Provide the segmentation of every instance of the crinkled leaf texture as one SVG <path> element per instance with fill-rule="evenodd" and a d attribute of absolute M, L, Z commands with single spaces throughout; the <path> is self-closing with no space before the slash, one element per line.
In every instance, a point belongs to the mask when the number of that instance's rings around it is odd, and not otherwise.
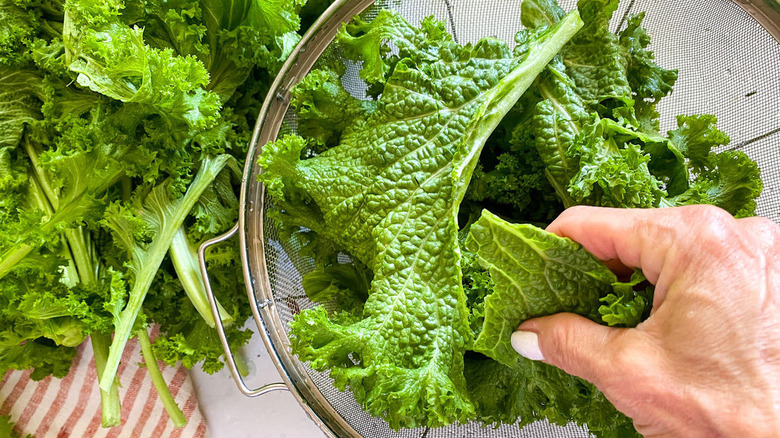
<path fill-rule="evenodd" d="M 489 273 L 495 290 L 485 298 L 483 326 L 474 344 L 474 350 L 489 358 L 473 356 L 467 363 L 466 375 L 470 393 L 482 421 L 513 423 L 519 419 L 524 424 L 543 416 L 550 422 L 563 425 L 572 422 L 587 424 L 589 431 L 599 436 L 636 436 L 630 420 L 618 412 L 593 385 L 549 365 L 528 360 L 518 355 L 511 346 L 510 337 L 520 323 L 527 319 L 562 312 L 573 312 L 602 323 L 601 314 L 620 319 L 619 323 L 640 321 L 630 319 L 634 310 L 645 316 L 646 306 L 651 300 L 648 295 L 632 302 L 632 309 L 616 308 L 601 311 L 603 297 L 612 302 L 636 298 L 632 288 L 644 279 L 639 273 L 628 283 L 620 283 L 612 272 L 600 261 L 575 242 L 527 224 L 510 224 L 485 210 L 479 220 L 472 224 L 465 244 L 467 249 L 475 254 L 478 261 Z"/>
<path fill-rule="evenodd" d="M 653 53 L 647 49 L 651 40 L 641 25 L 645 14 L 630 16 L 626 28 L 616 35 L 608 31 L 608 22 L 618 3 L 613 0 L 580 0 L 577 5 L 586 24 L 541 75 L 523 100 L 537 100 L 529 126 L 518 125 L 515 131 L 530 127 L 535 145 L 546 166 L 546 175 L 565 207 L 579 204 L 617 207 L 659 207 L 705 203 L 721 207 L 738 217 L 754 215 L 755 200 L 763 189 L 758 166 L 740 151 L 713 152 L 729 143 L 729 137 L 715 127 L 716 117 L 709 115 L 678 115 L 678 128 L 668 132 L 666 137 L 658 132 L 660 115 L 654 110 L 657 101 L 670 93 L 677 78 L 677 71 L 663 69 L 655 63 Z M 563 11 L 552 0 L 525 0 L 523 4 L 523 23 L 531 29 L 556 23 Z"/>
<path fill-rule="evenodd" d="M 612 285 L 617 282 L 616 276 L 601 262 L 575 242 L 544 231 L 537 227 L 525 224 L 510 224 L 485 210 L 479 220 L 471 225 L 466 242 L 467 249 L 475 253 L 480 264 L 488 269 L 495 286 L 494 292 L 485 298 L 485 321 L 482 331 L 475 341 L 474 350 L 487 355 L 507 366 L 515 365 L 518 356 L 509 341 L 511 335 L 523 320 L 563 311 L 576 313 L 598 320 L 599 298 L 612 292 Z"/>
<path fill-rule="evenodd" d="M 182 58 L 198 59 L 209 72 L 209 84 L 207 89 L 218 95 L 222 102 L 226 102 L 237 92 L 244 93 L 245 84 L 255 68 L 260 67 L 274 73 L 287 57 L 299 38 L 300 19 L 298 15 L 303 0 L 146 0 L 139 9 L 135 4 L 128 2 L 123 13 L 124 20 L 144 28 L 144 40 L 153 47 L 162 49 L 171 48 Z"/>
<path fill-rule="evenodd" d="M 67 67 L 76 75 L 76 82 L 81 86 L 121 102 L 138 104 L 151 114 L 156 114 L 165 122 L 168 135 L 181 132 L 193 137 L 218 124 L 221 101 L 219 95 L 204 88 L 210 84 L 209 71 L 195 56 L 180 56 L 171 48 L 158 49 L 147 44 L 143 28 L 122 23 L 120 16 L 125 6 L 119 2 L 84 1 L 69 3 L 68 18 L 63 34 L 63 41 L 68 49 L 70 61 Z"/>
<path fill-rule="evenodd" d="M 664 201 L 672 205 L 709 204 L 721 207 L 736 217 L 747 217 L 755 214 L 756 200 L 763 190 L 763 186 L 758 165 L 743 152 L 736 150 L 728 150 L 717 153 L 712 151 L 716 148 L 728 144 L 730 140 L 726 134 L 716 128 L 716 117 L 709 115 L 696 115 L 692 116 L 677 116 L 678 129 L 668 132 L 670 148 L 678 150 L 690 167 L 691 180 L 686 191 Z"/>
<path fill-rule="evenodd" d="M 652 62 L 652 54 L 644 50 L 647 41 L 628 38 L 620 39 L 608 30 L 608 22 L 618 2 L 613 1 L 584 0 L 577 4 L 586 24 L 539 78 L 534 86 L 540 99 L 533 112 L 531 127 L 538 151 L 545 163 L 547 176 L 565 207 L 581 204 L 621 207 L 645 207 L 656 206 L 664 193 L 661 182 L 649 170 L 650 156 L 634 145 L 630 144 L 603 126 L 612 115 L 609 107 L 632 108 L 636 99 L 648 97 L 643 94 L 636 95 L 630 86 L 631 67 L 640 62 L 634 59 L 640 56 L 650 72 L 645 76 L 655 79 L 657 75 L 676 78 L 676 73 L 662 69 Z M 553 1 L 525 1 L 522 8 L 529 14 L 523 17 L 523 22 L 530 27 L 550 24 L 560 16 L 561 10 Z M 637 28 L 641 22 L 641 17 L 631 23 Z M 660 91 L 651 95 L 659 98 L 664 95 Z M 629 48 L 621 44 L 635 44 Z"/>
<path fill-rule="evenodd" d="M 4 68 L 0 68 L 0 148 L 13 147 L 18 145 L 22 135 L 24 125 L 40 118 L 40 100 L 35 98 L 42 93 L 40 84 L 41 78 L 33 71 Z"/>
<path fill-rule="evenodd" d="M 517 367 L 507 367 L 489 358 L 477 354 L 466 356 L 465 371 L 470 396 L 476 407 L 479 420 L 485 424 L 499 423 L 514 424 L 520 427 L 543 418 L 553 424 L 564 426 L 573 422 L 587 427 L 589 433 L 600 438 L 623 438 L 640 437 L 629 418 L 618 412 L 605 396 L 592 385 L 551 365 L 521 358 Z"/>
<path fill-rule="evenodd" d="M 654 287 L 646 283 L 646 278 L 640 270 L 635 270 L 628 282 L 624 283 L 618 283 L 614 285 L 615 292 L 599 299 L 603 303 L 598 310 L 601 316 L 601 320 L 611 326 L 634 327 L 649 316 L 650 305 L 652 301 L 652 295 L 654 291 Z M 642 287 L 643 284 L 648 286 Z"/>
<path fill-rule="evenodd" d="M 446 31 L 445 24 L 430 17 L 423 19 L 419 28 L 412 26 L 398 14 L 382 11 L 370 22 L 364 21 L 358 17 L 339 30 L 338 41 L 346 56 L 357 61 L 363 61 L 363 67 L 360 72 L 360 77 L 371 83 L 384 82 L 398 60 L 403 58 L 423 62 L 433 62 L 437 60 L 441 46 L 452 39 Z M 385 43 L 390 41 L 399 51 L 398 57 L 390 55 L 391 47 Z"/>
<path fill-rule="evenodd" d="M 298 133 L 310 140 L 324 146 L 333 146 L 339 142 L 339 136 L 341 132 L 359 118 L 364 118 L 375 109 L 375 102 L 360 100 L 349 94 L 342 84 L 341 77 L 345 71 L 343 64 L 339 64 L 330 68 L 317 69 L 312 71 L 293 89 L 291 97 L 291 105 L 299 116 Z"/>
<path fill-rule="evenodd" d="M 323 307 L 302 312 L 291 325 L 292 350 L 318 370 L 329 369 L 337 388 L 349 387 L 359 402 L 373 415 L 384 417 L 392 427 L 440 426 L 473 417 L 474 409 L 468 398 L 463 371 L 463 355 L 472 340 L 461 279 L 457 211 L 485 139 L 542 69 L 582 24 L 575 12 L 547 32 L 536 32 L 527 42 L 527 51 L 515 58 L 504 42 L 488 38 L 464 48 L 439 36 L 426 38 L 427 27 L 407 39 L 425 50 L 405 50 L 405 57 L 394 64 L 375 111 L 343 130 L 340 144 L 312 158 L 300 159 L 306 141 L 292 135 L 265 146 L 259 161 L 265 173 L 261 176 L 281 213 L 278 217 L 290 225 L 304 226 L 333 241 L 374 272 L 361 320 L 348 325 L 332 320 Z M 365 76 L 379 81 L 384 73 L 376 60 L 384 41 L 377 36 L 360 49 L 369 62 Z M 395 26 L 400 18 L 383 11 L 375 21 L 375 33 L 366 22 L 353 28 L 365 35 L 391 35 L 383 26 Z"/>
<path fill-rule="evenodd" d="M 122 353 L 120 344 L 145 321 L 161 324 L 158 353 L 171 364 L 179 360 L 189 367 L 200 360 L 210 372 L 222 367 L 219 339 L 198 314 L 179 288 L 165 286 L 192 282 L 185 273 L 172 277 L 175 266 L 165 260 L 173 223 L 180 222 L 191 240 L 204 240 L 222 232 L 235 223 L 238 178 L 225 171 L 212 183 L 201 178 L 200 198 L 193 189 L 185 203 L 176 201 L 198 180 L 197 169 L 220 165 L 211 158 L 228 153 L 240 159 L 251 132 L 250 124 L 276 71 L 298 40 L 300 0 L 149 0 L 128 2 L 112 0 L 12 0 L 0 2 L 0 374 L 9 368 L 30 369 L 34 379 L 66 375 L 77 345 L 90 336 L 99 375 L 111 381 Z M 240 256 L 224 247 L 207 257 L 215 286 L 224 303 L 243 288 L 236 271 Z M 118 380 L 110 392 L 101 392 L 104 427 L 119 423 Z M 232 326 L 227 333 L 232 346 L 239 347 L 248 335 Z M 103 371 L 115 323 L 118 328 L 108 372 Z M 246 320 L 248 308 L 229 304 L 226 312 Z M 111 234 L 111 223 L 122 229 Z M 152 299 L 143 298 L 148 288 Z"/>

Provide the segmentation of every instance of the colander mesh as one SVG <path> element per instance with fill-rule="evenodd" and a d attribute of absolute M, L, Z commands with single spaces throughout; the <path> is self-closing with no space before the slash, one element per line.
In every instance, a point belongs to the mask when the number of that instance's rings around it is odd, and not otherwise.
<path fill-rule="evenodd" d="M 725 148 L 743 150 L 761 166 L 765 189 L 758 202 L 758 214 L 780 222 L 778 191 L 780 160 L 780 45 L 740 7 L 729 0 L 670 1 L 623 1 L 614 16 L 612 30 L 622 27 L 628 14 L 646 11 L 645 25 L 650 35 L 658 63 L 665 68 L 678 68 L 679 77 L 673 93 L 659 104 L 662 131 L 676 128 L 676 114 L 715 114 L 719 119 L 719 127 L 731 136 L 732 142 Z M 587 437 L 587 431 L 572 425 L 560 427 L 541 421 L 520 429 L 515 426 L 485 428 L 478 424 L 458 425 L 437 429 L 411 429 L 393 432 L 384 421 L 364 413 L 349 392 L 336 391 L 326 373 L 318 373 L 289 355 L 288 338 L 288 323 L 302 310 L 313 307 L 301 287 L 301 275 L 315 268 L 311 262 L 298 256 L 295 242 L 280 240 L 274 223 L 266 217 L 261 223 L 251 206 L 269 207 L 268 199 L 264 204 L 259 190 L 252 188 L 248 190 L 249 217 L 245 231 L 248 238 L 248 267 L 259 303 L 266 299 L 262 284 L 267 277 L 276 317 L 264 321 L 283 363 L 295 364 L 285 369 L 302 394 L 320 393 L 327 402 L 325 407 L 314 407 L 316 414 L 327 423 L 341 416 L 360 437 Z M 513 44 L 513 37 L 520 24 L 520 0 L 475 1 L 471 0 L 397 0 L 382 2 L 363 14 L 369 18 L 379 6 L 394 9 L 415 25 L 429 14 L 447 22 L 450 31 L 459 43 L 474 42 L 485 36 L 495 36 Z M 359 66 L 348 63 L 348 73 L 344 79 L 345 88 L 356 97 L 365 98 L 365 85 L 358 77 Z M 295 115 L 289 110 L 279 135 L 295 131 L 297 125 Z M 559 2 L 567 11 L 575 6 L 576 0 L 567 0 Z M 263 251 L 267 276 L 262 272 L 263 263 L 258 251 Z M 256 182 L 256 167 L 248 180 Z M 339 56 L 330 50 L 322 56 Z M 255 230 L 262 225 L 262 236 Z"/>

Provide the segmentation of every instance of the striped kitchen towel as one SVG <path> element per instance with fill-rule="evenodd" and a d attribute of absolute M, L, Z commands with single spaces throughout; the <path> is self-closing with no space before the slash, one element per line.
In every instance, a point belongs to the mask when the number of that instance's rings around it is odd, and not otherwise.
<path fill-rule="evenodd" d="M 38 382 L 29 379 L 30 371 L 8 371 L 0 382 L 0 415 L 11 416 L 11 421 L 15 423 L 14 430 L 22 436 L 32 433 L 36 438 L 103 437 L 119 438 L 124 437 L 160 437 L 203 438 L 206 434 L 206 423 L 198 408 L 197 397 L 187 370 L 183 366 L 169 367 L 160 362 L 161 371 L 177 403 L 188 420 L 188 424 L 179 430 L 174 427 L 153 386 L 147 370 L 138 364 L 143 362 L 137 340 L 133 338 L 126 346 L 119 370 L 122 425 L 111 428 L 101 428 L 100 400 L 96 370 L 90 342 L 82 343 L 67 376 L 59 380 L 50 376 Z M 156 329 L 150 334 L 154 337 Z"/>

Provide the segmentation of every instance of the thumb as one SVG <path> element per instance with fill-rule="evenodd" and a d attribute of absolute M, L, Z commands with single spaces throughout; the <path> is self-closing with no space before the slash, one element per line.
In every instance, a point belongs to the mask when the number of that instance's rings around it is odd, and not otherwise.
<path fill-rule="evenodd" d="M 582 378 L 599 386 L 608 375 L 614 365 L 610 358 L 617 348 L 616 339 L 626 330 L 602 326 L 579 315 L 568 313 L 561 313 L 525 321 L 511 337 L 512 346 L 520 355 L 533 360 L 541 360 L 562 369 L 568 373 Z"/>

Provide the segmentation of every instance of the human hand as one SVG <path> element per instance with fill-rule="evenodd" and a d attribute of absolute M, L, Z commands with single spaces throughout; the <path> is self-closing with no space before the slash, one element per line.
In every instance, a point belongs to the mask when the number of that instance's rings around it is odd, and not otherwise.
<path fill-rule="evenodd" d="M 708 205 L 672 208 L 639 210 L 586 207 L 569 208 L 548 227 L 548 231 L 576 240 L 597 257 L 620 269 L 639 267 L 656 287 L 652 311 L 648 319 L 632 329 L 607 328 L 580 316 L 565 313 L 529 320 L 520 325 L 512 343 L 522 355 L 549 363 L 595 384 L 618 409 L 633 419 L 636 429 L 646 437 L 780 437 L 780 226 L 761 218 L 735 219 L 723 210 Z"/>

